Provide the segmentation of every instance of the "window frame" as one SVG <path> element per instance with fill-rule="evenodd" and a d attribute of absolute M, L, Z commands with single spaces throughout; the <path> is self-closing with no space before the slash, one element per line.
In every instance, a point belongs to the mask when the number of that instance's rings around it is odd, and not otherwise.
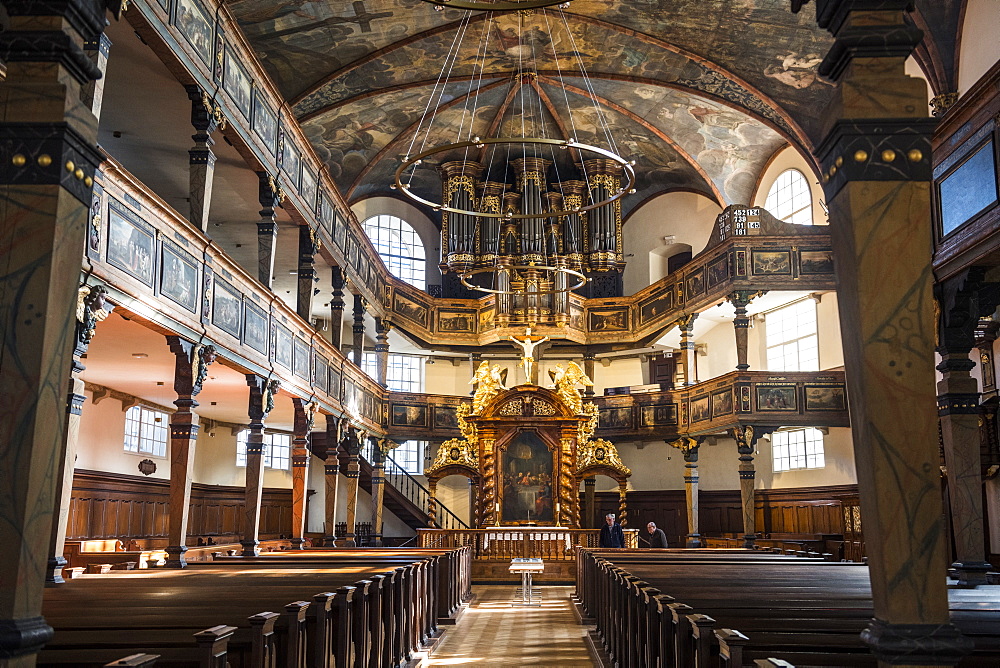
<path fill-rule="evenodd" d="M 398 392 L 419 393 L 424 392 L 424 358 L 420 356 L 397 353 L 390 353 L 387 376 L 387 389 Z M 373 379 L 377 379 L 378 360 L 376 352 L 364 352 L 362 359 L 362 370 Z M 404 374 L 415 374 L 416 378 L 404 378 Z M 407 362 L 403 363 L 404 358 Z"/>
<path fill-rule="evenodd" d="M 813 202 L 812 192 L 806 175 L 799 169 L 793 167 L 783 170 L 772 182 L 768 190 L 765 200 L 764 208 L 776 218 L 790 224 L 813 225 Z M 805 196 L 805 205 L 784 212 L 780 209 L 786 205 L 794 207 L 795 199 L 800 196 Z M 786 184 L 781 184 L 782 178 L 787 175 L 792 175 L 790 181 Z M 790 191 L 788 197 L 779 201 L 782 191 Z M 793 220 L 805 211 L 804 220 L 797 221 Z M 802 190 L 797 190 L 796 186 L 801 183 Z M 775 201 L 772 205 L 772 197 Z"/>
<path fill-rule="evenodd" d="M 376 214 L 365 219 L 361 224 L 366 235 L 379 254 L 387 268 L 394 276 L 421 290 L 427 290 L 427 249 L 416 228 L 403 218 L 392 214 Z M 404 250 L 411 251 L 404 254 Z M 377 234 L 372 234 L 373 229 Z"/>
<path fill-rule="evenodd" d="M 123 440 L 123 448 L 125 453 L 130 454 L 167 459 L 169 436 L 169 428 L 170 414 L 157 408 L 153 408 L 142 404 L 137 404 L 125 410 L 125 428 Z M 147 425 L 156 434 L 143 434 Z M 130 449 L 129 439 L 135 439 L 135 449 Z M 145 415 L 151 415 L 153 419 L 149 422 L 142 421 Z M 153 449 L 144 448 L 144 443 L 153 443 Z M 135 423 L 136 427 L 134 431 L 130 429 L 130 423 Z M 137 411 L 139 417 L 129 417 Z M 158 439 L 162 434 L 162 441 Z"/>
<path fill-rule="evenodd" d="M 263 460 L 262 467 L 275 470 L 290 471 L 291 455 L 291 444 L 292 438 L 290 434 L 278 432 L 265 432 L 262 456 Z M 250 431 L 248 428 L 238 432 L 236 439 L 236 467 L 245 468 L 247 463 L 246 452 L 247 437 Z M 284 466 L 274 466 L 275 458 L 284 463 Z M 276 457 L 273 449 L 276 445 L 281 453 Z M 282 443 L 275 443 L 275 439 L 281 439 Z"/>
<path fill-rule="evenodd" d="M 809 297 L 805 297 L 765 313 L 764 321 L 765 329 L 764 339 L 765 355 L 765 368 L 769 371 L 819 371 L 821 367 L 819 350 L 818 323 L 818 316 L 815 300 Z M 776 337 L 780 325 L 781 330 L 786 331 L 790 329 L 789 325 L 785 322 L 775 322 L 783 317 L 781 313 L 807 304 L 811 304 L 812 329 L 809 333 L 802 335 L 787 336 L 779 340 L 772 342 L 772 335 Z M 814 357 L 805 357 L 807 361 L 815 360 L 815 368 L 803 364 L 803 351 L 808 351 L 810 347 L 803 347 L 801 343 L 813 339 L 815 353 Z M 793 368 L 784 362 L 788 360 L 787 347 L 795 345 L 796 364 Z M 782 363 L 777 367 L 772 356 L 772 350 L 782 348 Z M 796 330 L 802 327 L 803 322 L 796 322 L 790 328 Z M 799 318 L 799 313 L 788 317 Z"/>
<path fill-rule="evenodd" d="M 784 429 L 773 432 L 771 436 L 772 458 L 773 473 L 783 473 L 802 470 L 816 470 L 825 468 L 825 444 L 824 433 L 816 427 L 798 427 L 789 429 Z M 795 437 L 801 433 L 801 441 L 794 441 Z M 802 465 L 793 465 L 793 461 L 797 463 Z M 783 460 L 787 465 L 780 464 Z"/>

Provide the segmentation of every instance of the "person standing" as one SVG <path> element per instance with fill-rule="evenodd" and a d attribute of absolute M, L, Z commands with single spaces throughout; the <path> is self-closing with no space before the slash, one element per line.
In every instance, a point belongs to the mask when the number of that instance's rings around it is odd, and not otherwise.
<path fill-rule="evenodd" d="M 649 536 L 647 541 L 650 548 L 667 548 L 668 544 L 666 536 L 663 530 L 657 528 L 654 522 L 649 522 L 647 525 L 647 529 Z"/>
<path fill-rule="evenodd" d="M 601 528 L 598 547 L 603 548 L 624 548 L 624 535 L 621 526 L 615 522 L 615 515 L 609 512 L 606 516 L 606 525 Z"/>

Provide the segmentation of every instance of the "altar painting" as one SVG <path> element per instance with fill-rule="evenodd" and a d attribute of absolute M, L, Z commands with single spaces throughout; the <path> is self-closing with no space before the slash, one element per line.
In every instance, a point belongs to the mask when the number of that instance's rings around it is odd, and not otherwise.
<path fill-rule="evenodd" d="M 534 432 L 521 432 L 510 445 L 503 454 L 501 467 L 503 484 L 502 507 L 502 521 L 514 523 L 530 522 L 545 523 L 554 522 L 554 504 L 552 487 L 553 473 L 552 455 L 546 446 Z"/>

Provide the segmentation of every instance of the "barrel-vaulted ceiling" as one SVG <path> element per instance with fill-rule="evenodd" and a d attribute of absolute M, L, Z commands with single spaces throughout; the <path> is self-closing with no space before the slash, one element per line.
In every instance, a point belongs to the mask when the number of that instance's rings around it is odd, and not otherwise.
<path fill-rule="evenodd" d="M 832 85 L 817 76 L 817 67 L 833 40 L 817 26 L 812 5 L 792 14 L 787 0 L 574 0 L 564 12 L 568 35 L 559 12 L 535 12 L 529 15 L 473 13 L 466 24 L 464 10 L 437 11 L 423 0 L 316 0 L 310 1 L 234 0 L 230 8 L 345 196 L 352 201 L 389 192 L 392 175 L 409 146 L 456 36 L 462 47 L 450 70 L 429 143 L 454 141 L 459 125 L 472 122 L 479 136 L 495 136 L 512 115 L 531 108 L 539 126 L 555 135 L 584 141 L 597 130 L 593 101 L 600 105 L 623 156 L 637 161 L 637 195 L 625 199 L 626 210 L 652 195 L 681 187 L 703 192 L 723 203 L 748 203 L 760 169 L 785 142 L 807 147 L 819 132 L 820 115 L 832 96 Z M 440 184 L 426 177 L 412 186 L 433 200 Z M 581 60 L 590 78 L 590 91 L 578 68 Z M 958 6 L 961 0 L 938 0 L 935 5 Z M 483 48 L 480 38 L 489 21 L 493 21 Z M 527 69 L 538 76 L 518 76 Z"/>

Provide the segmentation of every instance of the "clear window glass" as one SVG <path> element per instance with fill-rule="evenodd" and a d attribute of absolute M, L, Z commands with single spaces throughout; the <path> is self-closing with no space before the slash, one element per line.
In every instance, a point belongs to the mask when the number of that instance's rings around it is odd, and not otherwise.
<path fill-rule="evenodd" d="M 819 364 L 816 307 L 815 302 L 808 298 L 782 308 L 767 313 L 765 321 L 767 356 L 767 369 L 773 371 L 819 371 Z"/>
<path fill-rule="evenodd" d="M 367 219 L 363 224 L 366 233 L 389 270 L 393 275 L 420 289 L 426 289 L 426 258 L 424 245 L 419 236 L 410 224 L 396 216 L 386 215 L 379 215 Z"/>
<path fill-rule="evenodd" d="M 140 454 L 146 454 L 158 457 L 165 457 L 169 420 L 169 414 L 142 406 L 132 406 L 126 411 L 125 424 L 124 451 Z"/>
<path fill-rule="evenodd" d="M 290 460 L 291 436 L 287 434 L 271 434 L 265 433 L 263 440 L 263 467 L 282 470 L 289 470 Z M 249 430 L 242 430 L 237 436 L 237 452 L 236 463 L 238 467 L 245 467 L 247 463 L 246 447 Z"/>
<path fill-rule="evenodd" d="M 804 175 L 798 169 L 790 169 L 783 172 L 776 178 L 769 191 L 765 204 L 765 209 L 775 217 L 785 222 L 804 225 L 812 225 L 812 210 L 811 195 L 808 183 Z"/>
<path fill-rule="evenodd" d="M 392 461 L 386 460 L 386 473 L 404 471 L 412 475 L 422 475 L 424 471 L 424 459 L 427 441 L 405 441 L 389 453 Z M 362 455 L 368 462 L 372 462 L 374 446 L 368 439 L 362 449 Z"/>
<path fill-rule="evenodd" d="M 422 376 L 423 358 L 410 355 L 390 354 L 388 358 L 387 385 L 388 390 L 403 392 L 423 392 Z M 373 352 L 365 352 L 362 362 L 362 368 L 372 379 L 377 379 L 378 370 L 377 354 Z"/>
<path fill-rule="evenodd" d="M 823 436 L 822 432 L 815 428 L 798 429 L 774 432 L 771 438 L 773 457 L 773 472 L 780 472 L 798 469 L 813 469 L 825 467 L 825 460 Z"/>

